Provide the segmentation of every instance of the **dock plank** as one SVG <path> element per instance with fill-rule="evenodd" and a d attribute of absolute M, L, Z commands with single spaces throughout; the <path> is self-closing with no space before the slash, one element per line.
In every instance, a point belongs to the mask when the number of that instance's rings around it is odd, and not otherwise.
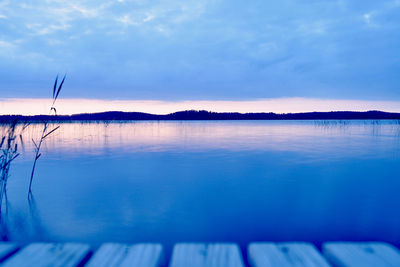
<path fill-rule="evenodd" d="M 6 242 L 2 243 L 4 242 L 0 243 L 0 262 L 1 262 L 11 254 L 17 250 L 17 245 L 13 243 Z"/>
<path fill-rule="evenodd" d="M 244 266 L 240 250 L 238 245 L 229 243 L 210 244 L 196 243 L 181 243 L 175 245 L 173 251 L 170 267 L 189 267 L 187 266 L 196 267 L 242 267 Z"/>
<path fill-rule="evenodd" d="M 19 251 L 14 255 L 5 261 L 2 266 L 7 267 L 24 267 L 33 266 L 37 267 L 48 266 L 56 267 L 60 266 L 67 267 L 72 267 L 76 266 L 82 262 L 89 253 L 90 249 L 88 245 L 81 244 L 67 243 L 63 244 L 49 243 L 33 243 L 24 248 Z"/>
<path fill-rule="evenodd" d="M 130 266 L 151 267 L 156 267 L 161 266 L 163 258 L 163 247 L 159 244 L 140 244 L 130 245 L 114 243 L 106 243 L 100 247 L 86 266 L 89 267 L 126 267 Z"/>
<path fill-rule="evenodd" d="M 256 267 L 272 267 L 276 266 L 285 267 L 327 267 L 331 266 L 327 262 L 313 245 L 308 243 L 297 243 L 293 242 L 289 243 L 272 243 L 267 242 L 263 243 L 251 243 L 248 247 L 248 259 L 251 266 Z"/>
<path fill-rule="evenodd" d="M 400 252 L 394 247 L 386 243 L 376 242 L 357 243 L 339 242 L 331 242 L 323 244 L 323 254 L 331 263 L 334 267 L 373 267 L 377 266 L 384 267 L 396 267 L 400 266 Z"/>

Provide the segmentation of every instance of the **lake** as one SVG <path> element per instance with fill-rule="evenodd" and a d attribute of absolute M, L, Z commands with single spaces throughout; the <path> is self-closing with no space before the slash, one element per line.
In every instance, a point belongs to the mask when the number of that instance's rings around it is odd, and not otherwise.
<path fill-rule="evenodd" d="M 12 165 L 8 185 L 8 205 L 4 206 L 1 221 L 3 238 L 19 242 L 42 241 L 77 241 L 90 243 L 95 246 L 106 241 L 134 243 L 139 242 L 159 242 L 167 246 L 180 241 L 233 241 L 243 246 L 252 241 L 309 241 L 319 245 L 322 241 L 343 240 L 349 241 L 378 240 L 400 245 L 400 125 L 398 121 L 173 121 L 167 122 L 141 121 L 137 122 L 86 123 L 62 123 L 60 129 L 46 140 L 33 183 L 33 199 L 28 201 L 27 194 L 33 158 L 32 138 L 37 139 L 41 130 L 41 125 L 31 125 L 24 132 L 24 146 L 22 154 Z M 0 133 L 6 129 L 1 125 Z"/>

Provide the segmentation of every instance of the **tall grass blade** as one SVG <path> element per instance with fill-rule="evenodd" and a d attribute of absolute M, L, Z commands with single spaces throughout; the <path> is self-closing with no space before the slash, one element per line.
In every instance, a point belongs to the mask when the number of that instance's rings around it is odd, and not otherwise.
<path fill-rule="evenodd" d="M 22 130 L 23 131 L 32 123 L 30 122 L 26 123 L 24 123 Z"/>
<path fill-rule="evenodd" d="M 53 89 L 53 98 L 54 100 L 55 96 L 58 80 L 58 76 L 57 74 L 55 81 Z"/>
<path fill-rule="evenodd" d="M 34 140 L 33 138 L 32 141 L 36 149 L 38 149 L 38 147 L 35 141 Z"/>
<path fill-rule="evenodd" d="M 59 86 L 56 94 L 54 99 L 56 100 L 57 99 L 59 94 L 61 90 L 66 77 L 66 76 L 65 74 Z"/>
<path fill-rule="evenodd" d="M 11 162 L 12 161 L 20 155 L 19 153 L 15 155 L 10 161 Z"/>
<path fill-rule="evenodd" d="M 44 139 L 55 131 L 61 127 L 59 126 L 58 126 L 43 136 L 43 140 Z"/>
<path fill-rule="evenodd" d="M 9 172 L 11 163 L 19 156 L 18 149 L 18 141 L 23 139 L 21 137 L 18 139 L 18 135 L 22 135 L 21 132 L 17 134 L 16 126 L 18 123 L 17 121 L 13 121 L 8 127 L 7 134 L 3 135 L 0 142 L 0 146 L 2 155 L 0 157 L 0 218 L 1 216 L 1 211 L 2 207 L 3 199 L 6 198 L 6 193 L 7 183 L 9 176 Z"/>
<path fill-rule="evenodd" d="M 60 128 L 60 126 L 55 127 L 55 128 L 48 132 L 48 126 L 49 120 L 43 120 L 43 128 L 42 133 L 40 138 L 37 143 L 33 140 L 32 140 L 35 146 L 35 155 L 29 184 L 28 199 L 32 192 L 31 188 L 37 162 L 41 155 L 40 151 L 42 144 L 46 138 Z M 53 89 L 53 102 L 49 112 L 50 114 L 54 110 L 56 116 L 57 114 L 56 109 L 54 105 L 59 95 L 66 77 L 66 75 L 65 74 L 63 78 L 56 91 L 58 80 L 58 75 L 57 75 Z"/>

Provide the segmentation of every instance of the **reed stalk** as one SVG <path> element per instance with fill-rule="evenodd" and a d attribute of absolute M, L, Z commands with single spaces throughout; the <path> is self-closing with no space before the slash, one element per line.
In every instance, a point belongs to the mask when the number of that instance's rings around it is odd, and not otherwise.
<path fill-rule="evenodd" d="M 43 123 L 43 129 L 40 137 L 38 141 L 36 143 L 32 138 L 32 141 L 35 147 L 35 155 L 29 183 L 29 190 L 28 195 L 29 197 L 32 192 L 32 183 L 34 176 L 37 163 L 37 162 L 41 155 L 41 151 L 42 145 L 46 138 L 52 134 L 58 129 L 61 127 L 59 126 L 58 126 L 50 130 L 49 129 L 49 124 L 48 120 L 44 120 Z M 56 100 L 57 100 L 60 93 L 66 77 L 66 75 L 65 74 L 60 84 L 58 86 L 58 76 L 56 77 L 53 88 L 53 92 L 52 97 L 53 101 L 48 115 L 52 115 L 52 112 L 54 112 L 54 115 L 57 115 L 57 111 L 55 107 Z"/>
<path fill-rule="evenodd" d="M 18 147 L 18 143 L 17 138 L 18 134 L 16 132 L 17 121 L 13 121 L 8 127 L 6 133 L 2 137 L 0 141 L 0 148 L 1 152 L 0 159 L 0 211 L 1 211 L 3 199 L 6 195 L 7 182 L 8 180 L 10 167 L 12 162 L 19 156 Z M 19 134 L 20 138 L 22 142 L 22 134 Z"/>

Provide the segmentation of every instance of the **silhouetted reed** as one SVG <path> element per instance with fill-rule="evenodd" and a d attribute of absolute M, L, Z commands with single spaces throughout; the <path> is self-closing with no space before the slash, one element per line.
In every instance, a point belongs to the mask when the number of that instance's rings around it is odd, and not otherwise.
<path fill-rule="evenodd" d="M 23 144 L 23 140 L 22 133 L 28 125 L 26 123 L 18 133 L 16 129 L 19 121 L 14 121 L 10 123 L 6 129 L 6 133 L 1 137 L 0 144 L 1 155 L 0 156 L 0 213 L 2 208 L 3 199 L 6 198 L 7 182 L 8 180 L 10 167 L 12 162 L 19 156 L 18 147 L 18 140 Z"/>
<path fill-rule="evenodd" d="M 50 130 L 49 129 L 49 122 L 50 121 L 46 120 L 42 122 L 43 124 L 43 128 L 40 139 L 36 142 L 32 139 L 33 143 L 35 147 L 35 155 L 31 174 L 29 186 L 29 190 L 28 195 L 30 195 L 32 191 L 31 188 L 37 162 L 41 155 L 41 149 L 42 145 L 46 138 L 56 131 L 56 130 L 60 128 L 60 126 L 58 126 Z M 54 110 L 54 115 L 57 115 L 57 111 L 55 107 L 56 100 L 57 100 L 60 93 L 66 77 L 66 75 L 65 74 L 60 84 L 58 86 L 58 76 L 56 77 L 53 88 L 53 92 L 52 97 L 53 101 L 50 109 L 49 116 Z"/>

